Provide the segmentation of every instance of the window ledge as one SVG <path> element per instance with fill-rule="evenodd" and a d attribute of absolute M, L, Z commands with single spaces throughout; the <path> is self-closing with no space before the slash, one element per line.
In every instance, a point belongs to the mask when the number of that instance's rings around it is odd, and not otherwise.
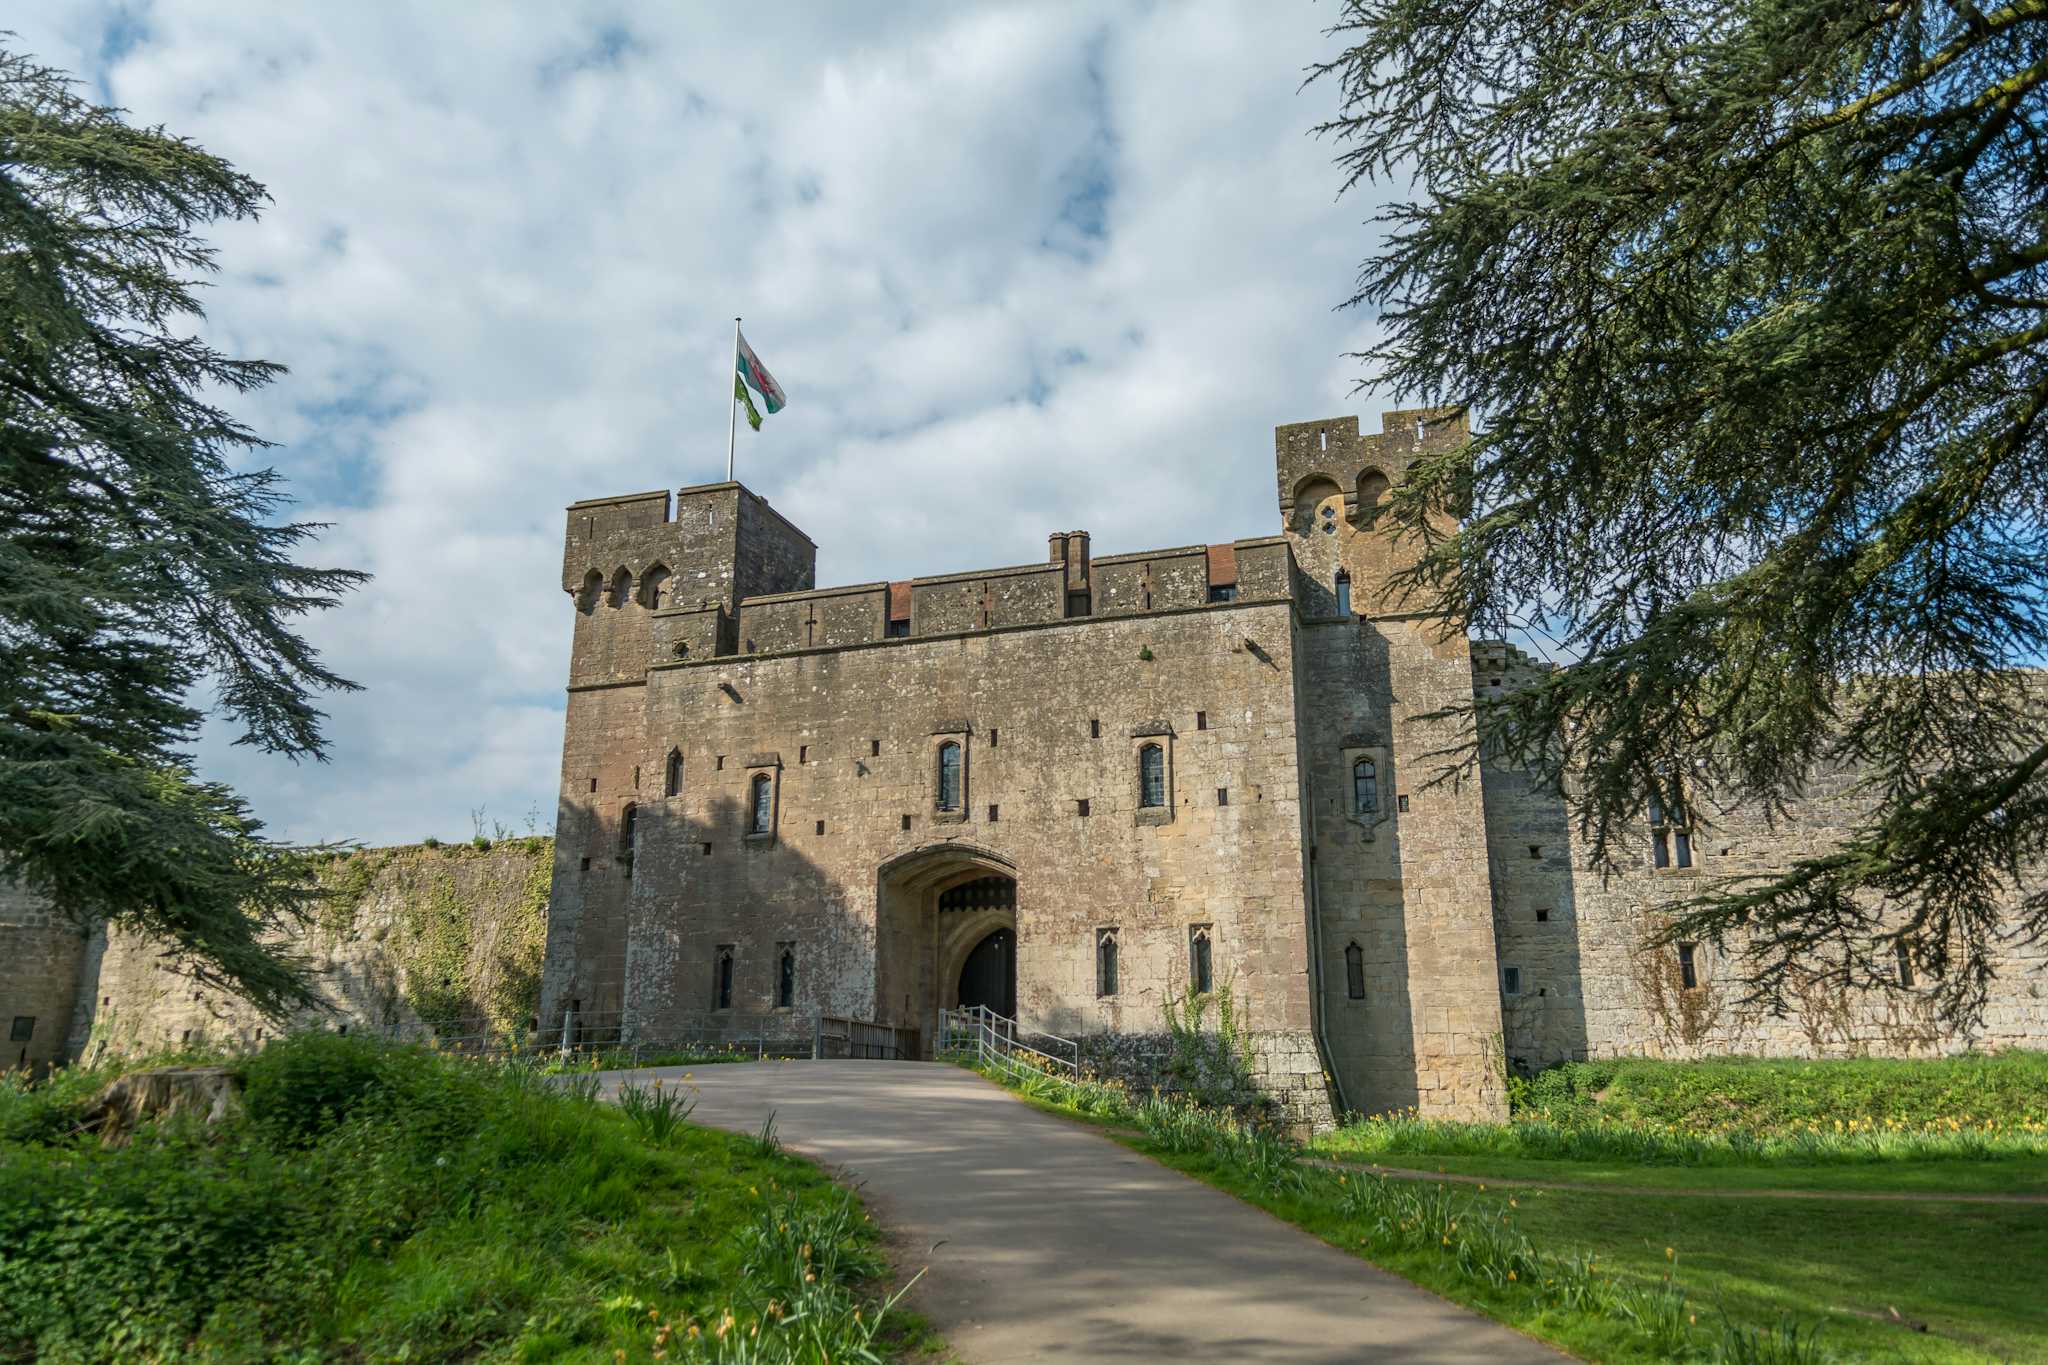
<path fill-rule="evenodd" d="M 959 810 L 934 810 L 930 818 L 933 823 L 966 823 L 967 815 L 964 809 Z"/>
<path fill-rule="evenodd" d="M 1136 812 L 1135 823 L 1139 825 L 1155 826 L 1173 823 L 1174 813 L 1172 806 L 1141 808 Z"/>
<path fill-rule="evenodd" d="M 743 843 L 752 844 L 769 844 L 776 841 L 776 832 L 768 831 L 748 832 L 742 836 Z"/>

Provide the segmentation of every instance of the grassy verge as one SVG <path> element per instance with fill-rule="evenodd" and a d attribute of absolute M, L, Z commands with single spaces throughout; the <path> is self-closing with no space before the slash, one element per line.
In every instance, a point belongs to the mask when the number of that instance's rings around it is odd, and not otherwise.
<path fill-rule="evenodd" d="M 1847 1157 L 1882 1157 L 1896 1147 L 1910 1153 L 1924 1139 L 1932 1149 L 1951 1141 L 1968 1155 L 1973 1140 L 2034 1139 L 2033 1151 L 2048 1137 L 2048 1052 L 2017 1050 L 1930 1059 L 1774 1059 L 1726 1058 L 1680 1061 L 1629 1059 L 1566 1063 L 1509 1083 L 1515 1117 L 1564 1131 L 1605 1130 L 1619 1142 L 1701 1136 L 1713 1150 L 1733 1147 L 1733 1158 L 1746 1164 L 1782 1145 L 1797 1159 L 1839 1143 Z"/>
<path fill-rule="evenodd" d="M 1705 1133 L 1677 1129 L 1648 1121 L 1593 1118 L 1567 1123 L 1518 1115 L 1505 1123 L 1459 1123 L 1395 1114 L 1357 1120 L 1317 1140 L 1317 1149 L 1327 1155 L 1365 1158 L 1395 1164 L 1402 1157 L 1468 1156 L 1514 1160 L 1560 1161 L 1657 1166 L 1756 1168 L 1775 1166 L 1808 1167 L 1953 1162 L 1990 1163 L 2011 1160 L 2037 1164 L 2048 1159 L 2048 1127 L 2037 1123 L 1967 1127 L 1958 1120 L 1922 1128 L 1871 1128 L 1866 1120 L 1851 1116 L 1839 1130 Z"/>
<path fill-rule="evenodd" d="M 1309 1145 L 1314 1154 L 1340 1160 L 1409 1170 L 1577 1185 L 1712 1191 L 1756 1189 L 1863 1193 L 2048 1195 L 2048 1157 L 2014 1158 L 1987 1161 L 1931 1160 L 1829 1165 L 1689 1166 L 1637 1165 L 1619 1161 L 1573 1161 L 1462 1155 L 1360 1155 L 1318 1139 Z"/>
<path fill-rule="evenodd" d="M 659 1050 L 623 1047 L 576 1053 L 565 1059 L 558 1054 L 541 1056 L 539 1066 L 543 1074 L 554 1075 L 660 1067 L 688 1066 L 757 1061 L 759 1057 L 752 1048 L 743 1049 L 736 1045 L 728 1046 L 707 1045 L 699 1047 Z"/>
<path fill-rule="evenodd" d="M 884 1360 L 925 1339 L 921 1325 L 877 1301 L 886 1269 L 873 1228 L 853 1196 L 764 1136 L 740 1138 L 689 1125 L 687 1097 L 648 1089 L 620 1107 L 597 1102 L 594 1084 L 551 1083 L 532 1068 L 463 1063 L 367 1039 L 302 1034 L 232 1063 L 244 1075 L 246 1113 L 206 1129 L 184 1121 L 153 1124 L 116 1150 L 73 1132 L 86 1099 L 110 1074 L 69 1073 L 39 1087 L 0 1087 L 0 1359 L 97 1360 L 133 1359 Z"/>
<path fill-rule="evenodd" d="M 1232 1117 L 1162 1100 L 1138 1100 L 1111 1084 L 1015 1074 L 994 1076 L 1044 1106 L 1117 1127 L 1119 1141 L 1287 1219 L 1330 1243 L 1497 1319 L 1593 1360 L 1791 1362 L 1838 1360 L 1981 1361 L 2048 1357 L 2048 1331 L 2035 1308 L 2036 1293 L 2008 1271 L 2048 1256 L 2048 1220 L 2037 1207 L 1643 1197 L 1593 1192 L 1529 1193 L 1378 1179 L 1368 1171 L 1335 1171 L 1303 1163 L 1304 1148 Z"/>

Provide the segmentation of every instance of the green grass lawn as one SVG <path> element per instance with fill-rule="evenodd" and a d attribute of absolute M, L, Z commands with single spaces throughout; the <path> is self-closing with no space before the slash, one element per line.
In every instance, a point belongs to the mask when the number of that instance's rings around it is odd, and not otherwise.
<path fill-rule="evenodd" d="M 2048 1264 L 2048 1207 L 1917 1203 L 1877 1204 L 1796 1200 L 1672 1199 L 1599 1193 L 1530 1191 L 1516 1194 L 1518 1223 L 1539 1244 L 1585 1246 L 1621 1272 L 1659 1277 L 1667 1267 L 1665 1248 L 1675 1248 L 1678 1277 L 1701 1307 L 1760 1322 L 1786 1312 L 1823 1323 L 1822 1345 L 1852 1358 L 1949 1361 L 2048 1360 L 2048 1301 L 2044 1301 L 2042 1271 Z M 1893 1308 L 1930 1328 L 1924 1335 L 1881 1320 Z"/>
<path fill-rule="evenodd" d="M 620 1106 L 597 1102 L 593 1083 L 547 1080 L 530 1068 L 463 1062 L 373 1040 L 301 1034 L 233 1063 L 245 1077 L 246 1114 L 207 1129 L 175 1121 L 145 1126 L 128 1146 L 110 1149 L 74 1131 L 84 1100 L 111 1075 L 78 1072 L 34 1088 L 0 1085 L 0 1360 L 695 1360 L 879 1360 L 936 1347 L 918 1319 L 878 1311 L 890 1277 L 875 1230 L 853 1195 L 774 1143 L 689 1125 L 686 1097 L 649 1089 Z"/>
<path fill-rule="evenodd" d="M 1576 1184 L 1699 1190 L 1751 1189 L 1821 1191 L 2048 1195 L 2048 1156 L 1987 1161 L 1907 1161 L 1845 1165 L 1682 1166 L 1644 1165 L 1613 1161 L 1570 1161 L 1460 1155 L 1411 1155 L 1362 1158 L 1346 1155 L 1334 1159 L 1419 1171 Z M 1318 1143 L 1317 1155 L 1328 1155 Z"/>

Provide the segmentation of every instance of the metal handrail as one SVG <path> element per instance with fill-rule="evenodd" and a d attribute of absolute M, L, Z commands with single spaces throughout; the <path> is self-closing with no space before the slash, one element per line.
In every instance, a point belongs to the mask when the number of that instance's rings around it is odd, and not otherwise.
<path fill-rule="evenodd" d="M 1022 1027 L 1017 1020 L 980 1005 L 940 1011 L 939 1051 L 950 1053 L 973 1053 L 979 1063 L 1012 1067 L 1028 1066 L 1020 1054 L 1038 1059 L 1037 1070 L 1055 1069 L 1070 1075 L 1078 1075 L 1078 1043 L 1055 1035 Z M 1019 1041 L 1022 1034 L 1055 1045 L 1064 1055 Z"/>

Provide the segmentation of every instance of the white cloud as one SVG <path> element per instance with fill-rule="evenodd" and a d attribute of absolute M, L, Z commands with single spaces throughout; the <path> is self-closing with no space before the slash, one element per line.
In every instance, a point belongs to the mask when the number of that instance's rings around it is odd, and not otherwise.
<path fill-rule="evenodd" d="M 1313 6 L 811 6 L 760 24 L 735 7 L 268 6 L 192 3 L 73 7 L 20 22 L 20 45 L 78 75 L 141 123 L 164 123 L 266 182 L 277 202 L 261 222 L 215 229 L 225 271 L 209 299 L 208 333 L 227 350 L 286 362 L 292 375 L 242 405 L 312 518 L 335 523 L 313 557 L 375 572 L 376 582 L 306 628 L 334 665 L 370 690 L 330 700 L 333 763 L 294 766 L 206 736 L 201 759 L 293 838 L 464 836 L 475 806 L 512 825 L 553 807 L 570 608 L 556 586 L 562 506 L 577 498 L 703 481 L 722 475 L 730 318 L 736 312 L 792 399 L 759 436 L 741 431 L 740 474 L 819 542 L 821 583 L 900 577 L 1036 559 L 1049 529 L 1087 526 L 1102 554 L 1274 531 L 1271 426 L 1372 405 L 1348 397 L 1369 318 L 1335 312 L 1370 241 L 1368 198 L 1333 200 L 1339 174 L 1307 130 L 1332 110 L 1329 86 L 1298 92 L 1303 67 L 1331 51 Z"/>

